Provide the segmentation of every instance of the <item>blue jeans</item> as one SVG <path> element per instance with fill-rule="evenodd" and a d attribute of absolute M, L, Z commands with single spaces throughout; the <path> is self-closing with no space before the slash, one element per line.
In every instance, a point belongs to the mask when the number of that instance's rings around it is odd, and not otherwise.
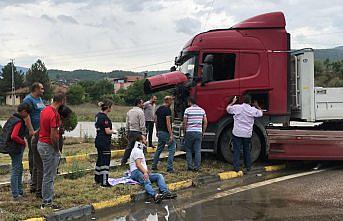
<path fill-rule="evenodd" d="M 168 145 L 168 155 L 167 166 L 167 170 L 173 170 L 173 164 L 174 156 L 176 149 L 176 143 L 174 139 L 173 140 L 170 144 L 169 139 L 170 138 L 169 133 L 164 131 L 158 131 L 157 135 L 158 139 L 158 146 L 156 151 L 154 155 L 153 163 L 152 167 L 155 168 L 157 168 L 157 166 L 159 159 L 161 153 L 166 145 Z"/>
<path fill-rule="evenodd" d="M 201 150 L 202 134 L 201 132 L 189 131 L 191 132 L 186 132 L 185 137 L 184 146 L 185 146 L 188 169 L 198 169 L 200 168 L 201 160 Z M 194 152 L 194 168 L 193 165 L 193 161 L 192 156 Z"/>
<path fill-rule="evenodd" d="M 38 144 L 37 148 L 43 163 L 43 171 L 42 190 L 43 204 L 48 204 L 52 203 L 54 195 L 54 182 L 57 172 L 60 156 L 59 152 L 56 151 L 53 147 L 53 146 L 46 143 L 38 142 Z"/>
<path fill-rule="evenodd" d="M 168 188 L 165 182 L 163 175 L 162 175 L 158 173 L 153 173 L 149 174 L 149 178 L 148 180 L 144 180 L 144 174 L 139 170 L 137 169 L 131 172 L 131 179 L 132 179 L 140 183 L 140 185 L 142 185 L 148 194 L 149 196 L 153 197 L 156 195 L 156 191 L 154 190 L 152 186 L 152 182 L 156 182 L 158 186 L 161 193 L 169 192 Z"/>
<path fill-rule="evenodd" d="M 252 164 L 251 159 L 250 146 L 251 148 L 251 138 L 247 138 L 237 137 L 233 135 L 233 147 L 234 151 L 233 160 L 233 165 L 235 170 L 239 170 L 240 166 L 240 155 L 241 151 L 240 151 L 243 147 L 243 153 L 245 166 L 247 169 L 251 169 Z"/>
<path fill-rule="evenodd" d="M 19 196 L 19 195 L 23 195 L 22 179 L 23 173 L 23 166 L 22 162 L 23 156 L 23 149 L 20 153 L 16 154 L 10 154 L 11 160 L 12 160 L 11 167 L 11 189 L 13 198 L 15 198 Z"/>

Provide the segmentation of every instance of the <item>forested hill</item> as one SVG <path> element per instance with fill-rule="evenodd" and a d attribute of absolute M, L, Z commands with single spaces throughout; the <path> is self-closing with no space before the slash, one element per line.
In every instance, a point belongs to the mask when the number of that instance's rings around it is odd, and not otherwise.
<path fill-rule="evenodd" d="M 48 70 L 49 77 L 54 80 L 59 79 L 63 79 L 70 80 L 74 79 L 85 80 L 97 80 L 105 78 L 112 78 L 128 76 L 144 76 L 144 72 L 135 72 L 129 71 L 117 70 L 110 72 L 104 73 L 106 72 L 102 72 L 90 70 L 81 70 L 67 71 L 59 70 L 51 69 L 53 70 Z M 164 70 L 160 71 L 148 71 L 148 76 L 152 76 L 157 74 L 164 73 L 168 72 L 168 70 Z"/>

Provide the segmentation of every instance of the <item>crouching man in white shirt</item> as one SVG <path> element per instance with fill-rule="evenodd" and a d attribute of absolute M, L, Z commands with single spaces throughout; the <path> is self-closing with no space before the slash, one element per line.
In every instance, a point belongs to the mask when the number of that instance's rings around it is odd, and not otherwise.
<path fill-rule="evenodd" d="M 144 135 L 138 136 L 133 149 L 132 150 L 129 160 L 130 165 L 131 177 L 134 180 L 140 183 L 145 189 L 148 195 L 152 197 L 155 203 L 160 203 L 164 199 L 171 199 L 176 197 L 176 194 L 170 192 L 165 182 L 163 175 L 158 173 L 149 173 L 148 169 L 143 151 L 146 143 L 146 139 Z M 154 190 L 152 186 L 151 182 L 156 182 L 159 188 L 160 192 L 159 194 Z"/>

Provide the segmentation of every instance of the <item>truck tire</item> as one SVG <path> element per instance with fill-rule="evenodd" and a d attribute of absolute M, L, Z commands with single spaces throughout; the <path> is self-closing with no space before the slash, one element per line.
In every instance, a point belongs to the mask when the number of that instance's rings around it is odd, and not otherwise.
<path fill-rule="evenodd" d="M 233 163 L 233 154 L 232 133 L 232 126 L 228 127 L 228 128 L 224 129 L 220 137 L 220 142 L 219 142 L 221 154 L 225 161 L 226 161 L 231 164 Z M 254 129 L 251 142 L 251 154 L 252 162 L 254 162 L 258 160 L 262 151 L 262 146 L 260 138 L 258 134 Z M 241 157 L 244 151 L 242 150 L 241 150 Z M 243 157 L 242 156 L 241 161 L 243 161 Z"/>

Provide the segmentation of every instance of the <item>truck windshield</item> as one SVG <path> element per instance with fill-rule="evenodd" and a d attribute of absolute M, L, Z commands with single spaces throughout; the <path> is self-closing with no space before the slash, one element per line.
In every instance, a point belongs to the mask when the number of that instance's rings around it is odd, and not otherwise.
<path fill-rule="evenodd" d="M 190 78 L 194 77 L 195 70 L 197 58 L 197 55 L 190 55 L 182 59 L 183 61 L 179 67 L 179 71 L 180 71 L 186 75 Z"/>

